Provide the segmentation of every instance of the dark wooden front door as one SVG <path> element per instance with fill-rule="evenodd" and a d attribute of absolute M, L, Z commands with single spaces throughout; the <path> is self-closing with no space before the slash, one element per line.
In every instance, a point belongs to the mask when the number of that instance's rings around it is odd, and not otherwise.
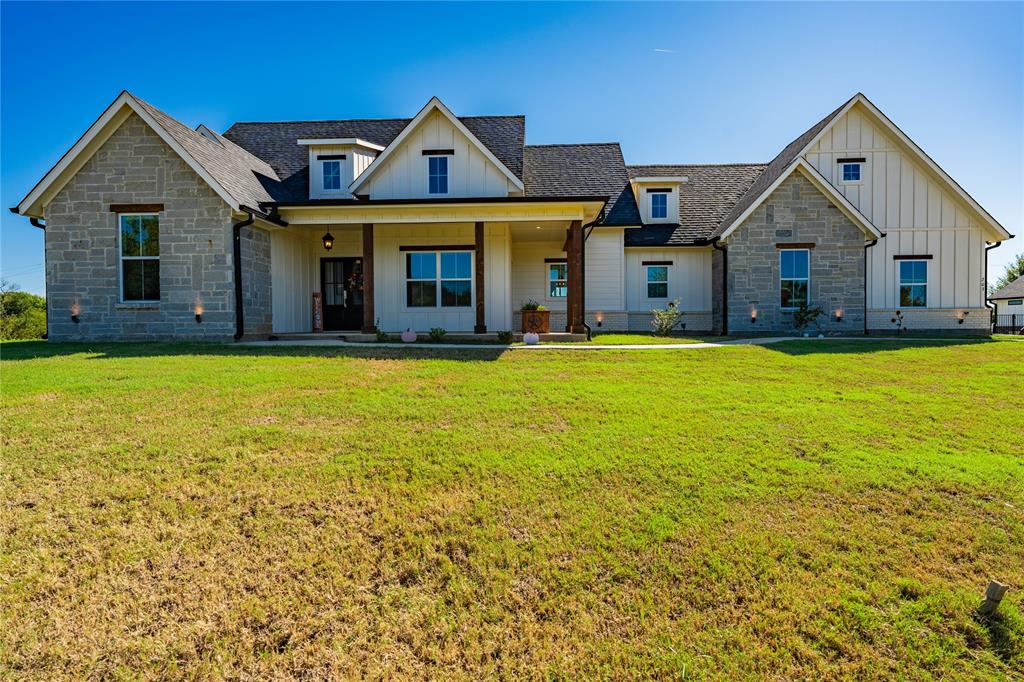
<path fill-rule="evenodd" d="M 358 330 L 362 327 L 363 307 L 363 277 L 362 258 L 351 257 L 347 258 L 321 258 L 321 291 L 323 296 L 324 322 L 324 331 L 351 330 Z"/>

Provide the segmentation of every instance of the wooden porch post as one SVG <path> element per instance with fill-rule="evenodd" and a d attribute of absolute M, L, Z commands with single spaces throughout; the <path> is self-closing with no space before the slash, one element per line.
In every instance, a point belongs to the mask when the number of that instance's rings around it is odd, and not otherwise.
<path fill-rule="evenodd" d="M 363 321 L 361 331 L 368 334 L 376 332 L 374 301 L 374 270 L 373 256 L 374 242 L 373 233 L 374 224 L 365 222 L 362 227 L 363 293 Z"/>
<path fill-rule="evenodd" d="M 582 221 L 572 221 L 568 230 L 565 249 L 567 258 L 567 270 L 566 333 L 585 333 L 584 320 L 583 283 L 583 273 L 582 254 L 583 244 Z"/>
<path fill-rule="evenodd" d="M 484 222 L 475 222 L 475 253 L 476 321 L 474 328 L 474 333 L 483 334 L 487 332 L 485 321 L 485 262 L 484 257 L 485 239 Z"/>

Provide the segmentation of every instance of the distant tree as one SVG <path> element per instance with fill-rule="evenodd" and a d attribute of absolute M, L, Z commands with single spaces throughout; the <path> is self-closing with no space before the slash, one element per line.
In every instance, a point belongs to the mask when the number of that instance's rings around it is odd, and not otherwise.
<path fill-rule="evenodd" d="M 1024 276 L 1024 251 L 1015 257 L 1011 262 L 1006 265 L 1003 275 L 997 280 L 994 286 L 990 286 L 989 294 L 1008 284 L 1018 278 Z"/>
<path fill-rule="evenodd" d="M 6 340 L 19 339 L 33 339 L 42 338 L 46 332 L 46 303 L 43 297 L 20 291 L 18 285 L 7 280 L 0 280 L 0 339 Z"/>

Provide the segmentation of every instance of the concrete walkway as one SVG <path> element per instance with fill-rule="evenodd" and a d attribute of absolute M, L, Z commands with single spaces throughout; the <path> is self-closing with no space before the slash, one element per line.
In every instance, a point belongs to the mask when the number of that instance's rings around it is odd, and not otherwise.
<path fill-rule="evenodd" d="M 333 347 L 378 349 L 385 348 L 420 350 L 448 349 L 453 350 L 499 350 L 522 351 L 563 350 L 569 351 L 592 350 L 689 350 L 750 345 L 765 345 L 783 342 L 830 341 L 878 342 L 888 341 L 911 342 L 952 342 L 973 341 L 977 339 L 963 338 L 875 337 L 796 337 L 787 336 L 750 338 L 714 342 L 649 344 L 576 344 L 568 343 L 528 345 L 417 343 L 352 343 L 337 339 L 315 339 L 260 341 L 242 341 L 239 345 L 258 347 Z"/>

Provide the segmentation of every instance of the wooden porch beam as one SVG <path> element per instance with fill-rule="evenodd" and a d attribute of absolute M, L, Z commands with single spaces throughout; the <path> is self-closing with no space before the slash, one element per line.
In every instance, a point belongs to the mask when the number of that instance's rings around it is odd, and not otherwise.
<path fill-rule="evenodd" d="M 474 333 L 483 334 L 487 332 L 485 321 L 485 261 L 484 257 L 485 243 L 485 235 L 484 222 L 475 222 L 475 276 L 476 298 L 476 323 L 474 327 Z"/>
<path fill-rule="evenodd" d="M 374 224 L 365 222 L 362 226 L 363 292 L 363 312 L 362 333 L 376 333 L 374 302 Z"/>
<path fill-rule="evenodd" d="M 584 320 L 583 279 L 583 263 L 582 259 L 583 241 L 582 221 L 576 219 L 570 223 L 565 244 L 567 267 L 566 333 L 585 333 Z"/>

